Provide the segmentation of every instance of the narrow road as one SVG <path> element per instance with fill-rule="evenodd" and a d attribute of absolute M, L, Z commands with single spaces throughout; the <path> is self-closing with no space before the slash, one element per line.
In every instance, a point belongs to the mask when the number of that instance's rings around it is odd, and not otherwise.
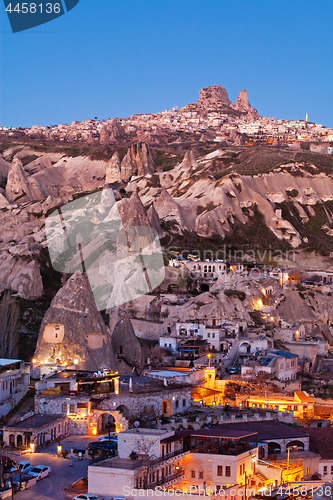
<path fill-rule="evenodd" d="M 75 481 L 87 475 L 88 460 L 75 461 L 73 466 L 69 466 L 71 460 L 60 458 L 56 455 L 57 445 L 53 445 L 38 453 L 28 454 L 21 456 L 5 453 L 17 461 L 26 460 L 31 461 L 33 465 L 46 465 L 51 467 L 52 471 L 51 476 L 44 478 L 28 489 L 19 492 L 14 496 L 19 500 L 64 500 L 64 495 L 63 490 Z M 92 439 L 87 436 L 71 436 L 61 441 L 63 450 L 69 451 L 73 448 L 83 449 Z"/>

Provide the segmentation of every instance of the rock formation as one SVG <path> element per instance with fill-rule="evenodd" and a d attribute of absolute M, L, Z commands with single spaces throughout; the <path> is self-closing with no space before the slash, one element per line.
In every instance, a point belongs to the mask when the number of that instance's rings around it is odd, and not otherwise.
<path fill-rule="evenodd" d="M 219 85 L 213 85 L 200 90 L 198 102 L 185 106 L 185 109 L 200 111 L 201 113 L 205 114 L 210 111 L 219 111 L 224 112 L 227 114 L 240 115 L 244 113 L 249 114 L 254 118 L 258 118 L 259 116 L 258 112 L 250 106 L 248 99 L 247 93 L 245 90 L 241 90 L 236 100 L 236 103 L 233 105 L 228 96 L 228 94 L 225 88 Z"/>
<path fill-rule="evenodd" d="M 120 183 L 122 182 L 121 171 L 121 166 L 119 154 L 118 152 L 115 152 L 108 163 L 106 167 L 106 182 L 110 184 L 116 183 Z"/>
<path fill-rule="evenodd" d="M 117 372 L 124 374 L 133 372 L 133 368 L 141 366 L 142 356 L 140 343 L 134 332 L 131 322 L 126 312 L 117 307 L 114 307 L 108 310 L 109 318 L 109 326 L 111 333 L 111 343 L 117 362 Z"/>
<path fill-rule="evenodd" d="M 126 228 L 130 226 L 143 226 L 150 227 L 150 223 L 145 209 L 137 193 L 133 192 L 130 198 L 124 198 L 117 203 L 118 210 L 120 215 L 123 226 Z"/>
<path fill-rule="evenodd" d="M 12 203 L 16 201 L 20 200 L 20 203 L 27 201 L 37 200 L 41 200 L 45 198 L 45 195 L 41 187 L 37 181 L 27 175 L 23 167 L 22 162 L 18 159 L 14 159 L 9 169 L 6 187 L 5 191 L 7 200 Z"/>
<path fill-rule="evenodd" d="M 108 144 L 110 141 L 110 134 L 106 126 L 104 125 L 103 125 L 100 130 L 100 143 Z"/>
<path fill-rule="evenodd" d="M 156 210 L 153 205 L 148 209 L 147 214 L 148 220 L 151 227 L 156 231 L 159 236 L 162 236 L 163 232 L 161 227 L 159 218 L 157 213 Z"/>
<path fill-rule="evenodd" d="M 112 120 L 108 120 L 107 129 L 109 133 L 109 142 L 111 143 L 116 143 L 120 136 L 122 131 L 121 127 L 117 121 L 110 119 Z"/>
<path fill-rule="evenodd" d="M 201 89 L 199 93 L 199 98 L 197 102 L 199 106 L 206 107 L 216 108 L 216 109 L 227 106 L 231 106 L 232 104 L 228 97 L 228 94 L 225 88 L 219 85 L 213 85 L 215 86 L 210 86 L 206 88 Z"/>
<path fill-rule="evenodd" d="M 74 273 L 56 295 L 53 300 L 43 319 L 41 326 L 34 358 L 40 363 L 60 366 L 66 363 L 75 369 L 98 371 L 104 369 L 116 371 L 116 359 L 113 351 L 111 334 L 109 329 L 105 324 L 100 313 L 97 309 L 87 278 L 84 274 Z"/>
<path fill-rule="evenodd" d="M 126 154 L 121 163 L 121 177 L 124 182 L 128 182 L 132 175 L 136 175 L 140 176 L 154 173 L 156 171 L 156 167 L 152 158 L 149 146 L 146 142 L 139 142 L 134 144 L 129 148 Z"/>
<path fill-rule="evenodd" d="M 244 113 L 248 113 L 252 115 L 254 119 L 259 117 L 259 115 L 256 109 L 252 108 L 249 103 L 248 96 L 246 90 L 241 90 L 236 100 L 236 102 L 234 106 L 233 107 L 235 110 L 240 111 Z"/>

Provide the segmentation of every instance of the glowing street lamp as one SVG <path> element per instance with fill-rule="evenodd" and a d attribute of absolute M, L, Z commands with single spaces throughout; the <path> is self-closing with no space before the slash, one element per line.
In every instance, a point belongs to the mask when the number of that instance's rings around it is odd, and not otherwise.
<path fill-rule="evenodd" d="M 210 366 L 211 355 L 209 352 L 207 355 L 209 363 L 209 368 Z"/>

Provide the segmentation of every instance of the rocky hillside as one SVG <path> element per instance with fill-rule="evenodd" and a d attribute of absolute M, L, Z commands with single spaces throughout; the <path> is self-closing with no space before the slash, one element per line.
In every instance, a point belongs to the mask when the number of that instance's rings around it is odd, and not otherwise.
<path fill-rule="evenodd" d="M 106 180 L 113 187 L 119 213 L 124 224 L 151 226 L 162 236 L 165 245 L 178 245 L 181 250 L 187 245 L 200 249 L 208 245 L 218 248 L 227 243 L 233 247 L 248 250 L 258 248 L 310 250 L 329 256 L 333 249 L 333 181 L 331 173 L 333 158 L 329 155 L 269 147 L 222 147 L 204 155 L 186 151 L 183 159 L 170 168 L 170 157 L 175 154 L 168 151 L 152 151 L 146 143 L 133 144 L 123 155 L 116 151 L 109 160 L 95 160 L 86 155 L 72 157 L 55 153 L 42 154 L 23 146 L 6 149 L 0 163 L 3 187 L 0 191 L 1 240 L 0 245 L 0 291 L 10 288 L 27 300 L 43 295 L 42 269 L 46 266 L 47 254 L 45 234 L 45 217 L 55 209 L 84 194 L 103 188 Z M 163 165 L 155 166 L 154 157 L 161 160 L 162 152 L 169 170 L 163 172 Z M 22 160 L 28 157 L 38 156 L 24 165 Z"/>
<path fill-rule="evenodd" d="M 82 148 L 74 154 L 72 144 L 39 146 L 25 143 L 2 144 L 0 162 L 0 292 L 9 288 L 20 297 L 23 305 L 22 325 L 34 330 L 38 329 L 43 314 L 66 277 L 51 268 L 45 233 L 45 219 L 52 211 L 91 192 L 102 190 L 106 183 L 112 187 L 123 227 L 140 225 L 154 228 L 160 236 L 165 250 L 171 245 L 181 250 L 219 250 L 225 245 L 234 250 L 241 249 L 259 262 L 274 264 L 279 262 L 260 257 L 266 251 L 294 252 L 290 265 L 307 267 L 307 256 L 312 255 L 312 266 L 330 267 L 332 263 L 330 255 L 333 250 L 333 156 L 307 150 L 267 146 L 256 147 L 211 145 L 203 147 L 201 143 L 171 145 L 163 148 L 155 148 L 141 141 L 128 147 L 109 148 L 91 151 L 90 147 Z M 248 313 L 252 306 L 246 302 L 232 305 L 223 293 L 219 298 L 213 296 L 208 300 L 225 308 L 235 310 L 235 315 Z M 247 101 L 242 93 L 232 109 L 239 112 L 235 107 L 247 107 Z M 193 309 L 190 303 L 187 315 L 187 308 L 180 308 L 179 317 L 190 317 Z M 288 320 L 296 312 L 284 306 L 281 310 Z M 226 97 L 220 89 L 218 97 L 223 105 L 229 106 Z M 320 306 L 320 319 L 327 321 L 327 313 Z M 307 305 L 307 313 L 310 318 L 315 305 Z M 161 313 L 172 316 L 173 312 L 166 306 Z M 33 317 L 39 317 L 39 325 Z"/>

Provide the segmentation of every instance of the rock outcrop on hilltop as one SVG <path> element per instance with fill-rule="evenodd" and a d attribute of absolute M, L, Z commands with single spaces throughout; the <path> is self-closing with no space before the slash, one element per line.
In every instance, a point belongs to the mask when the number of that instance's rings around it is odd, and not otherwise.
<path fill-rule="evenodd" d="M 142 362 L 142 355 L 140 343 L 134 332 L 132 324 L 126 312 L 118 307 L 114 307 L 108 310 L 109 318 L 109 326 L 111 333 L 111 343 L 117 362 L 117 372 L 124 374 L 133 372 L 133 368 L 139 368 Z"/>
<path fill-rule="evenodd" d="M 214 108 L 218 109 L 226 106 L 230 107 L 233 105 L 229 99 L 228 94 L 225 88 L 219 85 L 215 85 L 204 88 L 199 91 L 199 98 L 197 102 L 198 106 L 207 108 L 208 107 Z"/>
<path fill-rule="evenodd" d="M 152 158 L 149 146 L 146 142 L 139 142 L 134 144 L 129 148 L 121 163 L 121 177 L 124 182 L 128 182 L 133 175 L 141 176 L 154 173 L 156 171 L 156 167 Z"/>
<path fill-rule="evenodd" d="M 241 116 L 243 114 L 248 114 L 255 118 L 259 117 L 257 110 L 251 107 L 249 103 L 247 93 L 245 90 L 241 90 L 236 100 L 236 103 L 233 105 L 228 96 L 228 94 L 225 88 L 219 85 L 213 85 L 200 90 L 198 102 L 185 106 L 186 109 L 199 111 L 204 114 L 214 111 L 220 111 L 228 114 L 232 114 Z"/>
<path fill-rule="evenodd" d="M 44 317 L 41 325 L 34 358 L 39 362 L 58 365 L 66 363 L 76 369 L 99 371 L 103 369 L 116 370 L 117 363 L 112 345 L 112 338 L 110 330 L 105 324 L 100 313 L 97 308 L 88 280 L 84 274 L 74 273 L 62 288 L 58 291 Z"/>
<path fill-rule="evenodd" d="M 235 110 L 250 114 L 255 119 L 259 117 L 259 114 L 256 109 L 252 108 L 249 103 L 248 96 L 246 90 L 241 90 L 236 100 L 236 102 L 233 107 Z"/>

